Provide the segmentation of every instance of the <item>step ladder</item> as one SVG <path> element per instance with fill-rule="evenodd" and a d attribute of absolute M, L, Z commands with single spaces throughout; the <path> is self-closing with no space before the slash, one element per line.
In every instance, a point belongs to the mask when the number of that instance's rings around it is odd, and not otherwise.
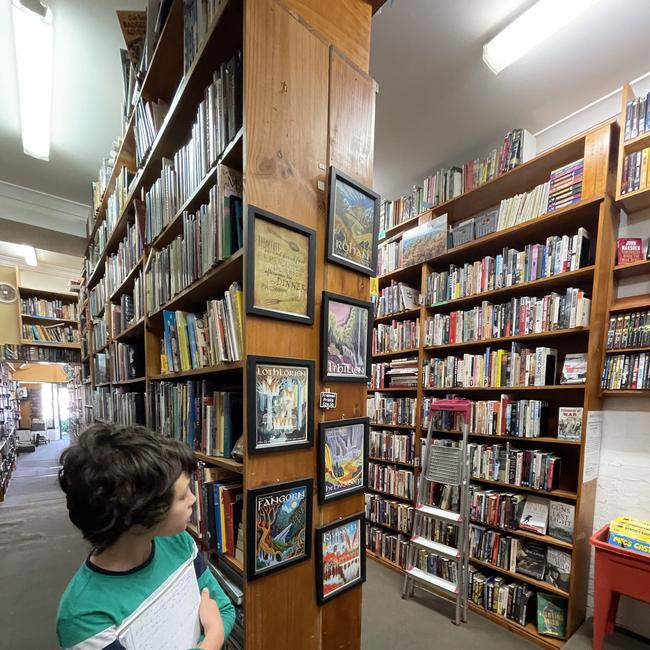
<path fill-rule="evenodd" d="M 418 481 L 415 506 L 402 595 L 404 599 L 413 596 L 415 586 L 426 586 L 428 591 L 432 589 L 445 598 L 455 600 L 456 606 L 454 623 L 467 622 L 468 562 L 468 532 L 469 506 L 467 449 L 469 420 L 471 411 L 471 401 L 464 399 L 445 399 L 432 401 L 429 412 L 429 419 L 426 442 L 422 459 L 422 470 Z M 433 444 L 434 413 L 441 411 L 453 412 L 461 414 L 463 436 L 459 447 L 449 447 Z M 456 563 L 457 581 L 451 582 L 422 570 L 417 565 L 416 554 L 419 549 L 425 549 Z M 424 502 L 428 482 L 440 483 L 459 487 L 459 513 L 428 505 Z M 433 541 L 421 535 L 423 522 L 428 518 L 453 524 L 458 527 L 457 548 Z"/>

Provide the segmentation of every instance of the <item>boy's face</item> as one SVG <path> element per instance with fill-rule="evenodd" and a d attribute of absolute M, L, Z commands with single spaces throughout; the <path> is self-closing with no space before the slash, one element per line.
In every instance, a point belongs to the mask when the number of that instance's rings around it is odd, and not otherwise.
<path fill-rule="evenodd" d="M 192 511 L 192 507 L 196 501 L 196 498 L 190 489 L 190 477 L 186 474 L 181 474 L 174 484 L 174 494 L 167 517 L 155 528 L 155 535 L 160 536 L 170 536 L 179 534 L 184 530 L 190 518 Z"/>

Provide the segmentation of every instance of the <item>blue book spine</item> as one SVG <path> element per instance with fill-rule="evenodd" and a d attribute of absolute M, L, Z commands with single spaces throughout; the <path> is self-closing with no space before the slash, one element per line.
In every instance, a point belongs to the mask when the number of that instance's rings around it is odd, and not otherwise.
<path fill-rule="evenodd" d="M 187 314 L 187 331 L 190 353 L 190 361 L 192 369 L 197 369 L 200 367 L 198 359 L 198 353 L 195 332 L 196 315 L 191 313 Z"/>
<path fill-rule="evenodd" d="M 168 368 L 171 371 L 177 370 L 174 367 L 174 358 L 172 346 L 172 342 L 173 332 L 175 332 L 176 320 L 175 313 L 170 310 L 163 310 L 164 330 L 164 339 Z"/>

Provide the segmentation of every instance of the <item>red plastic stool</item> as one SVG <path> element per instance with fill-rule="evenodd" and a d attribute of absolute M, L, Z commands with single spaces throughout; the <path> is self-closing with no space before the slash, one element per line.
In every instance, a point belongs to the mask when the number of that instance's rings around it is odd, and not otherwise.
<path fill-rule="evenodd" d="M 609 526 L 605 525 L 590 538 L 590 542 L 595 548 L 595 574 L 593 639 L 592 646 L 593 650 L 602 650 L 605 636 L 613 633 L 620 596 L 625 595 L 646 602 L 650 602 L 650 555 L 621 548 L 608 543 Z"/>

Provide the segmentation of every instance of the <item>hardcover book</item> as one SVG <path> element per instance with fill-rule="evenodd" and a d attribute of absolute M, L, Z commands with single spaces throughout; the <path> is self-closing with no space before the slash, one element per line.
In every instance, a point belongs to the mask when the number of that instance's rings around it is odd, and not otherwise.
<path fill-rule="evenodd" d="M 569 588 L 569 583 L 571 571 L 571 556 L 569 552 L 550 546 L 547 549 L 547 561 L 546 572 L 544 580 L 550 584 L 564 591 L 568 592 Z"/>
<path fill-rule="evenodd" d="M 587 365 L 587 353 L 573 353 L 571 354 L 567 354 L 564 360 L 560 381 L 560 384 L 581 384 L 586 381 Z"/>
<path fill-rule="evenodd" d="M 519 547 L 517 558 L 516 572 L 526 575 L 539 580 L 543 580 L 546 570 L 547 556 L 547 549 L 546 545 L 540 542 L 529 540 L 523 540 Z"/>
<path fill-rule="evenodd" d="M 558 438 L 568 440 L 581 440 L 583 407 L 559 407 L 558 414 Z"/>
<path fill-rule="evenodd" d="M 547 530 L 549 511 L 549 500 L 544 498 L 533 496 L 532 495 L 527 497 L 524 505 L 519 523 L 519 528 L 537 533 L 542 535 L 546 534 Z"/>
<path fill-rule="evenodd" d="M 402 239 L 402 262 L 404 267 L 415 265 L 436 257 L 447 252 L 448 229 L 447 224 L 447 215 L 445 214 L 405 232 Z"/>
<path fill-rule="evenodd" d="M 549 527 L 548 534 L 553 537 L 568 542 L 573 542 L 573 537 L 574 521 L 575 509 L 574 505 L 555 501 L 551 501 L 549 511 Z"/>
<path fill-rule="evenodd" d="M 541 592 L 537 592 L 537 629 L 539 634 L 560 638 L 564 638 L 566 634 L 566 602 L 564 598 L 557 596 Z"/>
<path fill-rule="evenodd" d="M 643 260 L 642 242 L 642 238 L 618 238 L 617 243 L 617 265 L 626 265 Z"/>

